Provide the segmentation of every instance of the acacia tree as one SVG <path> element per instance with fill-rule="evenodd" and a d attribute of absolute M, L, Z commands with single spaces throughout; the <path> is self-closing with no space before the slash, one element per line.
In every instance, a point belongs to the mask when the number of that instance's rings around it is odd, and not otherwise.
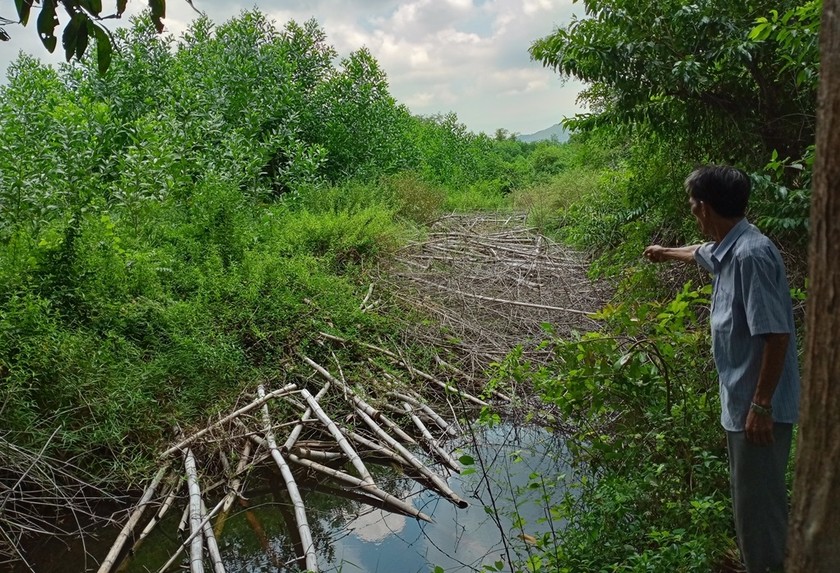
<path fill-rule="evenodd" d="M 811 216 L 810 269 L 811 286 L 808 300 L 805 371 L 794 488 L 794 498 L 789 540 L 789 554 L 786 570 L 795 573 L 832 573 L 840 570 L 840 520 L 836 517 L 840 503 L 840 429 L 835 420 L 840 403 L 840 394 L 832 387 L 840 377 L 840 318 L 837 295 L 840 284 L 840 269 L 836 263 L 840 254 L 840 105 L 840 0 L 825 0 L 820 43 L 821 59 L 816 156 Z"/>
<path fill-rule="evenodd" d="M 36 24 L 39 37 L 47 50 L 52 54 L 57 46 L 56 28 L 60 25 L 59 13 L 64 12 L 68 19 L 65 23 L 61 38 L 67 62 L 75 56 L 79 61 L 84 55 L 92 38 L 96 43 L 98 65 L 100 73 L 105 73 L 110 65 L 112 49 L 112 42 L 109 31 L 100 23 L 104 20 L 120 18 L 126 9 L 127 0 L 116 0 L 115 11 L 109 15 L 103 15 L 103 4 L 101 0 L 15 0 L 18 20 L 0 17 L 0 24 L 20 24 L 24 26 L 28 24 L 33 6 L 39 6 L 40 10 Z M 159 33 L 163 31 L 164 26 L 162 20 L 165 16 L 166 0 L 148 0 L 151 20 Z M 11 38 L 4 28 L 0 27 L 0 40 L 7 41 Z M 192 0 L 184 0 L 189 4 L 194 8 Z"/>

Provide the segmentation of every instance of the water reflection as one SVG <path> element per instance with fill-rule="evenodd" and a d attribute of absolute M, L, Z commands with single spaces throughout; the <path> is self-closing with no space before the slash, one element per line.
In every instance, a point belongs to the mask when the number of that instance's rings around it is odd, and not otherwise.
<path fill-rule="evenodd" d="M 571 479 L 562 439 L 541 429 L 503 424 L 490 429 L 474 427 L 478 449 L 469 442 L 460 443 L 458 451 L 476 458 L 476 472 L 464 476 L 453 475 L 448 480 L 451 487 L 472 504 L 466 509 L 459 509 L 433 492 L 414 486 L 409 496 L 415 505 L 436 520 L 431 524 L 369 508 L 363 508 L 343 525 L 334 527 L 330 533 L 334 556 L 329 564 L 323 563 L 325 570 L 365 573 L 400 572 L 428 572 L 438 565 L 448 572 L 481 570 L 482 565 L 507 560 L 509 553 L 521 557 L 527 554 L 527 546 L 521 537 L 523 533 L 537 537 L 550 530 L 550 524 L 546 522 L 547 506 L 560 500 L 566 489 L 553 486 L 547 491 L 540 487 L 528 487 L 537 483 L 536 474 L 552 479 L 564 475 Z M 486 470 L 486 476 L 481 470 L 481 461 Z"/>
<path fill-rule="evenodd" d="M 522 540 L 522 534 L 537 537 L 552 530 L 546 519 L 549 507 L 563 497 L 572 478 L 562 438 L 536 427 L 501 424 L 489 429 L 477 425 L 464 436 L 447 444 L 457 457 L 467 454 L 477 462 L 462 475 L 450 474 L 448 483 L 457 494 L 471 504 L 463 510 L 388 466 L 369 466 L 379 487 L 407 500 L 435 520 L 433 524 L 379 509 L 352 499 L 359 492 L 348 489 L 338 491 L 317 483 L 321 476 L 299 476 L 321 571 L 348 573 L 429 573 L 438 565 L 448 573 L 482 570 L 482 565 L 527 558 L 528 545 Z M 226 520 L 219 544 L 227 572 L 263 573 L 301 570 L 296 558 L 297 531 L 282 480 L 271 471 L 249 477 L 245 491 L 247 507 L 240 507 Z M 104 555 L 117 531 L 101 533 L 98 540 L 88 538 L 85 545 L 64 540 L 42 548 L 34 571 L 60 573 L 96 570 L 90 559 L 69 557 L 91 551 L 96 540 L 102 545 L 92 553 Z M 156 572 L 181 544 L 176 534 L 181 512 L 173 510 L 121 571 L 143 573 Z M 423 461 L 445 475 L 445 470 L 427 458 Z M 543 488 L 539 475 L 552 482 Z"/>

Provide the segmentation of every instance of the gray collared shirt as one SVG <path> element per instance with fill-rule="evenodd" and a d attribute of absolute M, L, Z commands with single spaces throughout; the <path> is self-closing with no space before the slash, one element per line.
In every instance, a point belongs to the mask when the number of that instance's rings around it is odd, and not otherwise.
<path fill-rule="evenodd" d="M 720 381 L 721 423 L 727 431 L 743 431 L 750 404 L 757 385 L 764 348 L 764 334 L 789 332 L 790 336 L 782 374 L 772 399 L 773 417 L 776 422 L 796 423 L 798 414 L 799 388 L 799 375 L 792 304 L 783 261 L 775 244 L 745 219 L 741 219 L 719 243 L 705 243 L 695 251 L 696 261 L 714 276 L 711 312 L 711 324 L 713 353 Z"/>

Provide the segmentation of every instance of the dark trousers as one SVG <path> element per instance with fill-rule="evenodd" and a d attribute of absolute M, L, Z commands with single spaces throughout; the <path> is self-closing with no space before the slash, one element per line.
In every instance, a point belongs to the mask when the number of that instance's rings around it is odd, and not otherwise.
<path fill-rule="evenodd" d="M 749 573 L 766 573 L 770 571 L 782 571 L 784 560 L 788 518 L 788 502 L 785 475 L 792 439 L 792 424 L 775 423 L 774 428 L 774 444 L 767 446 L 756 446 L 747 441 L 745 432 L 727 432 L 731 487 L 736 531 L 743 561 Z"/>

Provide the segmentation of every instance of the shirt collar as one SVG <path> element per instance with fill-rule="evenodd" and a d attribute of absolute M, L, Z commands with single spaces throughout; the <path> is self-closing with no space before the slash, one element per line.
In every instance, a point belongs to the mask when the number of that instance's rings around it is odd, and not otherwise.
<path fill-rule="evenodd" d="M 719 264 L 722 261 L 740 236 L 750 227 L 750 224 L 744 216 L 733 228 L 732 228 L 720 242 L 715 244 L 712 250 L 712 255 Z"/>

